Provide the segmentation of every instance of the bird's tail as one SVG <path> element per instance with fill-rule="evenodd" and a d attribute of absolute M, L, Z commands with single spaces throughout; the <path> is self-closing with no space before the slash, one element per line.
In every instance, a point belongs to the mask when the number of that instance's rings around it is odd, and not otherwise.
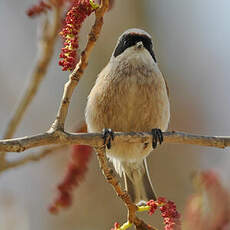
<path fill-rule="evenodd" d="M 122 162 L 122 168 L 125 181 L 125 186 L 133 202 L 137 204 L 151 200 L 151 199 L 156 200 L 157 198 L 156 194 L 151 182 L 148 170 L 147 165 L 146 159 L 143 160 L 139 162 Z"/>

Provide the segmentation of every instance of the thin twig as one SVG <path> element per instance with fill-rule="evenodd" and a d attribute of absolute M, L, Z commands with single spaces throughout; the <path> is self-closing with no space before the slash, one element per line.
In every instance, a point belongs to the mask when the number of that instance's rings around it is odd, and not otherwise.
<path fill-rule="evenodd" d="M 40 41 L 39 57 L 38 58 L 35 66 L 31 76 L 31 80 L 20 102 L 8 124 L 3 138 L 5 139 L 12 138 L 26 110 L 32 101 L 37 92 L 41 82 L 44 78 L 51 59 L 53 55 L 54 48 L 58 33 L 60 29 L 62 8 L 58 6 L 54 7 L 53 22 L 51 25 L 48 20 L 44 21 L 45 25 L 43 26 L 42 37 Z M 5 153 L 2 153 L 0 157 L 0 161 L 4 161 L 5 157 Z"/>
<path fill-rule="evenodd" d="M 53 146 L 45 149 L 38 153 L 34 153 L 33 155 L 25 156 L 24 158 L 14 161 L 9 161 L 3 166 L 5 167 L 0 168 L 0 173 L 9 169 L 16 168 L 26 164 L 30 162 L 35 162 L 39 161 L 47 156 L 52 154 L 53 153 L 57 151 L 59 151 L 67 147 L 66 145 L 59 145 L 57 146 Z"/>
<path fill-rule="evenodd" d="M 69 77 L 69 81 L 65 84 L 63 95 L 59 108 L 56 118 L 51 127 L 50 131 L 60 130 L 64 130 L 64 125 L 65 121 L 68 111 L 70 100 L 72 96 L 74 90 L 78 84 L 82 76 L 84 71 L 88 64 L 88 59 L 93 47 L 94 47 L 97 40 L 101 31 L 103 24 L 103 18 L 105 13 L 108 9 L 109 5 L 109 0 L 102 0 L 101 2 L 101 6 L 95 10 L 95 16 L 96 16 L 94 25 L 92 27 L 88 40 L 86 47 L 82 53 L 79 61 L 74 70 L 70 75 Z"/>
<path fill-rule="evenodd" d="M 36 147 L 40 146 L 44 146 L 54 144 L 76 144 L 89 145 L 93 147 L 99 147 L 103 145 L 103 137 L 102 133 L 70 133 L 59 130 L 55 132 L 49 132 L 28 137 L 29 136 L 24 137 L 5 140 L 0 140 L 0 151 L 9 152 L 20 152 Z M 230 136 L 223 137 L 211 136 L 204 136 L 178 132 L 172 131 L 174 132 L 163 132 L 164 139 L 164 143 L 173 143 L 188 144 L 220 148 L 230 147 Z M 149 132 L 129 132 L 125 133 L 121 132 L 115 132 L 114 135 L 115 136 L 114 143 L 124 142 L 133 143 L 147 143 L 151 144 L 152 140 L 152 134 Z"/>

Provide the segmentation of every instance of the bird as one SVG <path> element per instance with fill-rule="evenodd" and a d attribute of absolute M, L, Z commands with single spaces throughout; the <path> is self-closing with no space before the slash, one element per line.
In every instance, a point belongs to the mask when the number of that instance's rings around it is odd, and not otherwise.
<path fill-rule="evenodd" d="M 135 204 L 140 205 L 150 200 L 156 200 L 157 196 L 149 175 L 146 158 L 153 150 L 157 145 L 163 141 L 163 137 L 162 132 L 167 130 L 170 118 L 170 108 L 168 88 L 166 81 L 158 66 L 154 51 L 152 38 L 149 33 L 141 29 L 136 28 L 132 28 L 125 31 L 119 38 L 108 64 L 104 68 L 98 75 L 94 86 L 89 94 L 85 110 L 85 116 L 88 132 L 100 132 L 104 129 L 104 137 L 110 137 L 107 143 L 106 154 L 113 164 L 116 171 L 120 176 L 124 175 L 125 187 L 131 199 Z M 150 143 L 114 143 L 111 145 L 114 131 L 127 132 L 152 132 L 153 136 L 152 146 Z"/>

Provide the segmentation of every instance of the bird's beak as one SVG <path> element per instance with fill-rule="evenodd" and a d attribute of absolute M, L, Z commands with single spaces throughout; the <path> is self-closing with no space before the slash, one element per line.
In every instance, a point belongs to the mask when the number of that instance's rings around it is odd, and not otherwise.
<path fill-rule="evenodd" d="M 144 46 L 142 41 L 140 41 L 136 43 L 136 48 L 138 49 L 142 49 Z"/>

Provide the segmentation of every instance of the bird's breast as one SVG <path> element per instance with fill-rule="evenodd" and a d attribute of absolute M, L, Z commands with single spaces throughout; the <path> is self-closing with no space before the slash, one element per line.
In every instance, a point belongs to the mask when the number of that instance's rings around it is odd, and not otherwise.
<path fill-rule="evenodd" d="M 148 73 L 148 77 L 141 72 L 136 71 L 135 74 L 125 74 L 122 76 L 109 76 L 105 77 L 100 75 L 88 98 L 88 101 L 86 109 L 86 120 L 89 131 L 100 131 L 104 128 L 110 128 L 116 131 L 149 131 L 153 128 L 159 128 L 163 130 L 167 129 L 169 118 L 169 104 L 165 82 L 162 75 L 158 73 Z"/>

